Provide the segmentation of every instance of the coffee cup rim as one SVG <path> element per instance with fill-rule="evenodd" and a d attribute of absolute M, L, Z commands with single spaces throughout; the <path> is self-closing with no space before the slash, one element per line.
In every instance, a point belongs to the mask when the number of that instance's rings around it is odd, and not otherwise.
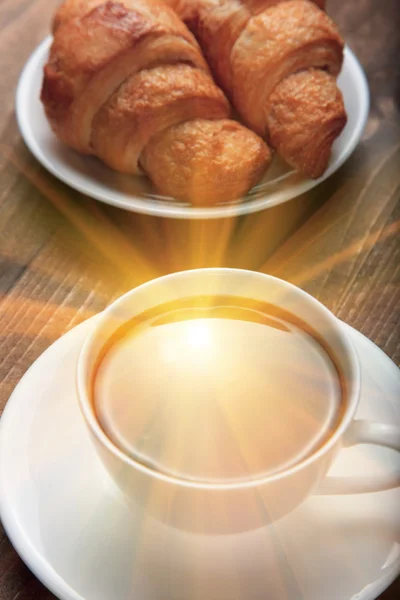
<path fill-rule="evenodd" d="M 354 345 L 338 318 L 317 299 L 297 286 L 291 283 L 269 274 L 243 269 L 217 267 L 192 269 L 165 275 L 144 283 L 127 292 L 109 305 L 98 317 L 96 324 L 87 336 L 79 354 L 76 372 L 76 383 L 78 400 L 83 417 L 91 433 L 103 447 L 115 457 L 126 465 L 146 475 L 167 483 L 183 487 L 214 491 L 251 489 L 263 485 L 281 480 L 300 471 L 326 455 L 338 442 L 345 434 L 354 417 L 359 403 L 361 384 L 361 370 L 359 360 Z M 352 391 L 348 398 L 345 413 L 339 425 L 329 439 L 314 452 L 295 464 L 278 472 L 268 475 L 260 475 L 240 481 L 217 482 L 201 481 L 195 479 L 181 478 L 154 469 L 126 454 L 106 435 L 95 416 L 92 406 L 92 402 L 87 393 L 86 377 L 90 364 L 92 347 L 98 334 L 113 313 L 140 289 L 155 287 L 164 281 L 181 278 L 195 273 L 212 274 L 220 274 L 225 273 L 251 276 L 270 279 L 282 287 L 300 295 L 325 316 L 341 339 L 352 376 Z"/>

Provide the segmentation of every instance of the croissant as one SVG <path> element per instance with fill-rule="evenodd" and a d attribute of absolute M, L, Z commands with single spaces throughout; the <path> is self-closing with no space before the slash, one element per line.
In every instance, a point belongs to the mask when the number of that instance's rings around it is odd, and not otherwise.
<path fill-rule="evenodd" d="M 325 4 L 323 0 L 195 0 L 165 0 L 188 25 L 198 40 L 218 82 L 228 95 L 245 124 L 270 142 L 271 146 L 292 166 L 307 176 L 317 179 L 327 169 L 333 143 L 345 126 L 347 119 L 342 96 L 336 84 L 336 78 L 342 67 L 344 45 L 335 25 L 323 10 Z"/>
<path fill-rule="evenodd" d="M 173 10 L 158 0 L 125 0 L 121 2 L 105 2 L 101 0 L 68 0 L 58 9 L 53 22 L 54 39 L 45 69 L 41 98 L 49 121 L 59 139 L 79 152 L 98 157 L 114 170 L 131 174 L 147 174 L 160 192 L 192 203 L 206 204 L 239 198 L 255 184 L 271 160 L 271 152 L 263 140 L 251 130 L 229 119 L 230 106 L 224 94 L 213 81 L 207 64 L 195 39 Z"/>

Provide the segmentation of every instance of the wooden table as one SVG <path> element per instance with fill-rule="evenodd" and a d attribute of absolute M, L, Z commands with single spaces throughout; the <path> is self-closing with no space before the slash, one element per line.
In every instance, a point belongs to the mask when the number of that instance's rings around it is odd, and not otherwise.
<path fill-rule="evenodd" d="M 102 308 L 125 290 L 157 275 L 191 267 L 220 265 L 242 267 L 271 272 L 296 283 L 316 296 L 338 316 L 373 340 L 396 362 L 400 362 L 399 310 L 400 149 L 400 13 L 397 0 L 334 0 L 329 7 L 347 40 L 362 62 L 368 75 L 372 96 L 371 114 L 362 142 L 346 165 L 335 175 L 307 196 L 267 212 L 235 221 L 200 223 L 176 222 L 123 213 L 75 193 L 48 174 L 27 151 L 18 132 L 14 110 L 14 93 L 20 70 L 31 52 L 48 32 L 50 16 L 58 0 L 3 0 L 0 4 L 0 94 L 2 101 L 0 121 L 0 318 L 2 339 L 0 361 L 0 414 L 13 389 L 27 369 L 42 352 L 63 333 Z M 47 600 L 53 597 L 31 574 L 16 554 L 0 526 L 0 600 Z M 400 597 L 399 579 L 379 600 L 394 600 Z"/>

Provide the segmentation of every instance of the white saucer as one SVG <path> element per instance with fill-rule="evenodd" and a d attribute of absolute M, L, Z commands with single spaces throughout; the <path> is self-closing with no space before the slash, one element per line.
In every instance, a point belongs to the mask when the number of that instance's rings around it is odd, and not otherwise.
<path fill-rule="evenodd" d="M 20 130 L 29 149 L 47 170 L 74 189 L 103 202 L 131 211 L 166 217 L 181 218 L 213 218 L 230 217 L 255 212 L 287 201 L 313 188 L 332 174 L 346 161 L 360 140 L 367 120 L 369 109 L 369 94 L 368 85 L 361 66 L 350 49 L 346 48 L 344 65 L 339 80 L 339 85 L 343 93 L 348 116 L 347 126 L 335 144 L 330 165 L 323 177 L 318 180 L 307 179 L 288 169 L 282 162 L 276 159 L 263 181 L 242 200 L 206 208 L 195 208 L 171 198 L 163 198 L 155 194 L 146 178 L 119 175 L 92 157 L 81 156 L 65 147 L 55 138 L 46 119 L 40 99 L 40 92 L 43 75 L 43 67 L 46 62 L 51 41 L 49 36 L 34 52 L 23 70 L 17 91 L 16 110 Z"/>
<path fill-rule="evenodd" d="M 233 536 L 202 536 L 170 529 L 141 514 L 134 515 L 128 510 L 96 457 L 81 417 L 76 396 L 74 370 L 79 349 L 93 321 L 87 321 L 63 337 L 44 353 L 23 378 L 10 399 L 1 420 L 0 434 L 0 507 L 3 524 L 14 546 L 35 575 L 61 600 L 188 600 L 196 598 L 215 600 L 338 600 L 373 600 L 400 574 L 400 489 L 359 496 L 311 498 L 285 519 L 264 529 Z M 348 328 L 361 358 L 363 373 L 363 394 L 358 416 L 400 424 L 400 371 L 378 348 L 359 333 Z M 400 471 L 400 457 L 394 451 L 359 445 L 343 452 L 332 471 L 338 475 Z"/>

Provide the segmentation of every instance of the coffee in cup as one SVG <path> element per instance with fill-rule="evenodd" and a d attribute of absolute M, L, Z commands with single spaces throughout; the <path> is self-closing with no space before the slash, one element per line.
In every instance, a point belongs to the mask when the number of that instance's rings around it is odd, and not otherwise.
<path fill-rule="evenodd" d="M 383 490 L 399 486 L 397 475 L 333 478 L 326 474 L 343 446 L 370 443 L 400 450 L 400 430 L 396 426 L 355 419 L 360 397 L 360 364 L 343 324 L 319 302 L 297 287 L 269 275 L 233 269 L 201 269 L 174 274 L 146 283 L 117 300 L 98 317 L 80 353 L 77 368 L 77 390 L 82 413 L 100 459 L 131 507 L 177 528 L 205 533 L 231 533 L 263 526 L 285 516 L 314 493 L 351 494 Z"/>
<path fill-rule="evenodd" d="M 100 425 L 111 441 L 130 457 L 159 472 L 192 481 L 215 482 L 245 481 L 278 473 L 304 460 L 328 441 L 340 423 L 346 407 L 345 384 L 332 352 L 321 336 L 299 317 L 275 305 L 249 298 L 230 296 L 191 296 L 153 307 L 121 325 L 104 345 L 94 373 L 92 402 Z"/>

